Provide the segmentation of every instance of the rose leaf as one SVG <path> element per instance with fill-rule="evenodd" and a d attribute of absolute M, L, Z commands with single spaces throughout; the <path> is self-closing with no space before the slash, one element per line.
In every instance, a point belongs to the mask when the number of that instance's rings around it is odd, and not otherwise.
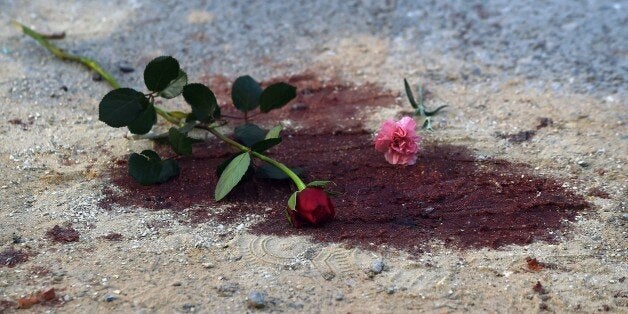
<path fill-rule="evenodd" d="M 168 56 L 160 56 L 149 62 L 144 71 L 144 79 L 146 87 L 151 91 L 156 92 L 160 92 L 166 89 L 172 81 L 178 78 L 180 69 L 178 61 L 172 57 Z"/>
<path fill-rule="evenodd" d="M 123 127 L 128 125 L 132 122 L 137 119 L 140 115 L 150 104 L 149 100 L 140 92 L 129 88 L 120 88 L 109 92 L 104 96 L 99 105 L 99 120 L 112 127 Z"/>
<path fill-rule="evenodd" d="M 263 91 L 260 97 L 260 110 L 265 113 L 270 111 L 274 109 L 280 108 L 284 106 L 296 97 L 296 87 L 286 83 L 280 82 L 281 83 L 276 83 L 269 86 Z"/>

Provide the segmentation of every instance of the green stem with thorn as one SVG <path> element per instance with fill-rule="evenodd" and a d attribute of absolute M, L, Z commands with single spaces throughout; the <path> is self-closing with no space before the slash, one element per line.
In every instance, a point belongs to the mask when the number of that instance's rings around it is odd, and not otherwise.
<path fill-rule="evenodd" d="M 203 129 L 209 132 L 215 136 L 233 147 L 243 152 L 248 152 L 253 156 L 265 162 L 270 164 L 284 172 L 295 184 L 298 190 L 300 191 L 306 188 L 306 184 L 300 179 L 300 177 L 289 168 L 283 164 L 273 159 L 258 152 L 252 150 L 248 147 L 241 144 L 227 137 L 223 134 L 216 130 L 216 128 L 203 125 L 199 125 L 197 128 Z"/>

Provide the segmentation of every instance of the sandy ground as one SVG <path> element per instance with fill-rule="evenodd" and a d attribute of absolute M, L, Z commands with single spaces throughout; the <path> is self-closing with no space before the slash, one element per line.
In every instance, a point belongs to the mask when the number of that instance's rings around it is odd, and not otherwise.
<path fill-rule="evenodd" d="M 35 306 L 31 310 L 38 312 L 239 312 L 249 311 L 322 312 L 534 312 L 545 310 L 560 312 L 628 311 L 626 176 L 625 164 L 628 151 L 626 84 L 628 77 L 628 1 L 523 1 L 513 5 L 506 1 L 367 1 L 185 2 L 117 1 L 105 4 L 99 1 L 0 1 L 0 138 L 0 250 L 15 247 L 32 253 L 28 261 L 13 268 L 0 267 L 0 300 L 13 300 L 53 286 L 61 300 L 58 306 Z M 435 241 L 430 252 L 410 258 L 406 253 L 382 247 L 369 251 L 345 248 L 338 243 L 311 243 L 307 239 L 258 236 L 247 233 L 248 219 L 233 225 L 180 223 L 167 211 L 150 211 L 134 208 L 101 209 L 97 204 L 107 180 L 106 170 L 111 160 L 151 144 L 125 139 L 126 130 L 110 128 L 97 120 L 97 104 L 109 88 L 78 65 L 61 62 L 8 24 L 14 18 L 42 32 L 65 31 L 68 37 L 58 44 L 101 61 L 126 86 L 141 86 L 141 69 L 152 58 L 166 53 L 177 57 L 192 79 L 217 74 L 233 77 L 246 73 L 260 79 L 312 70 L 324 77 L 338 76 L 353 83 L 373 82 L 401 92 L 403 77 L 426 84 L 431 92 L 430 106 L 448 104 L 451 108 L 435 120 L 436 132 L 424 135 L 430 140 L 470 146 L 478 156 L 491 156 L 532 165 L 536 173 L 564 179 L 565 186 L 582 195 L 593 205 L 592 212 L 570 224 L 560 243 L 460 251 Z M 540 117 L 552 118 L 554 125 L 541 130 L 531 141 L 516 145 L 494 135 L 532 129 Z M 70 222 L 81 235 L 77 243 L 55 244 L 45 237 L 47 229 Z M 372 128 L 406 107 L 404 98 L 368 116 L 367 126 Z M 258 310 L 247 306 L 252 291 L 265 294 L 265 307 Z M 526 267 L 526 256 L 554 265 L 536 272 Z M 374 262 L 382 259 L 385 265 L 380 275 L 368 276 Z M 112 243 L 101 237 L 114 231 L 123 235 L 126 240 Z M 592 187 L 608 192 L 609 198 L 587 195 Z M 137 70 L 124 75 L 117 66 L 124 61 Z M 532 290 L 538 280 L 545 288 L 546 294 Z"/>

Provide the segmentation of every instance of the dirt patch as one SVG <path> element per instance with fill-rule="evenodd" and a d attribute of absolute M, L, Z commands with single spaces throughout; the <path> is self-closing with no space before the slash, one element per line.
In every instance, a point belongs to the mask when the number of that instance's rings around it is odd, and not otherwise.
<path fill-rule="evenodd" d="M 466 147 L 432 143 L 424 144 L 416 165 L 405 168 L 387 164 L 382 155 L 373 148 L 372 135 L 361 127 L 359 119 L 343 124 L 359 114 L 358 105 L 389 106 L 395 104 L 391 93 L 372 86 L 327 85 L 308 75 L 285 79 L 299 87 L 300 93 L 296 102 L 308 108 L 307 114 L 298 112 L 289 106 L 269 116 L 267 122 L 285 118 L 292 119 L 304 127 L 285 134 L 283 143 L 269 154 L 293 167 L 302 167 L 306 180 L 332 180 L 339 195 L 334 201 L 338 215 L 335 221 L 319 229 L 295 229 L 288 226 L 283 213 L 291 187 L 288 182 L 252 178 L 236 187 L 235 192 L 222 203 L 232 205 L 222 215 L 215 215 L 198 205 L 217 206 L 211 198 L 216 181 L 215 168 L 231 153 L 222 143 L 212 142 L 196 146 L 192 157 L 177 157 L 181 167 L 181 175 L 169 183 L 153 186 L 140 186 L 128 176 L 125 161 L 117 161 L 110 178 L 119 191 L 106 188 L 102 206 L 120 205 L 156 209 L 170 209 L 185 214 L 183 219 L 193 223 L 201 223 L 212 219 L 224 222 L 237 222 L 246 214 L 254 213 L 264 216 L 265 220 L 252 227 L 254 233 L 282 235 L 307 235 L 320 242 L 339 242 L 368 249 L 383 244 L 416 253 L 426 250 L 428 242 L 435 240 L 460 248 L 500 247 L 511 244 L 525 245 L 535 241 L 558 241 L 567 222 L 589 206 L 582 197 L 564 189 L 557 180 L 533 175 L 529 166 L 496 159 L 476 159 Z M 546 127 L 550 122 L 540 121 L 539 128 Z M 160 153 L 172 155 L 167 148 Z M 275 209 L 267 213 L 266 208 Z"/>

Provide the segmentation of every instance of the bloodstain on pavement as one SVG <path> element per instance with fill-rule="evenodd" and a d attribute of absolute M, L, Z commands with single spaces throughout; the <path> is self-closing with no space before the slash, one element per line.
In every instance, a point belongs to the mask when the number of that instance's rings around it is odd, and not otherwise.
<path fill-rule="evenodd" d="M 54 242 L 61 243 L 77 242 L 80 236 L 78 232 L 70 225 L 65 227 L 61 227 L 56 224 L 52 229 L 48 230 L 46 234 L 50 240 Z"/>
<path fill-rule="evenodd" d="M 49 306 L 61 305 L 63 302 L 58 299 L 54 287 L 46 290 L 38 292 L 29 296 L 18 299 L 17 305 L 19 309 L 28 309 L 35 305 L 39 304 Z"/>
<path fill-rule="evenodd" d="M 17 265 L 25 262 L 28 260 L 29 254 L 22 250 L 16 250 L 11 247 L 0 252 L 0 267 L 7 267 L 11 268 Z"/>
<path fill-rule="evenodd" d="M 512 244 L 523 245 L 538 241 L 556 242 L 560 239 L 567 221 L 572 221 L 590 206 L 582 197 L 564 188 L 559 180 L 533 174 L 530 166 L 497 159 L 477 159 L 467 147 L 435 143 L 424 143 L 415 166 L 401 167 L 388 164 L 381 153 L 374 151 L 372 135 L 363 129 L 359 119 L 351 120 L 367 107 L 394 106 L 394 93 L 372 86 L 334 85 L 318 81 L 308 76 L 283 79 L 298 86 L 299 94 L 296 103 L 301 103 L 309 111 L 295 113 L 290 104 L 260 122 L 289 118 L 303 127 L 283 134 L 283 143 L 268 153 L 291 167 L 302 167 L 305 181 L 332 180 L 339 195 L 333 199 L 338 214 L 334 221 L 320 228 L 294 229 L 285 220 L 284 210 L 292 188 L 289 182 L 254 178 L 238 185 L 230 196 L 218 204 L 211 200 L 217 179 L 215 169 L 231 152 L 224 144 L 212 141 L 194 147 L 193 156 L 177 157 L 167 148 L 159 148 L 161 155 L 176 158 L 181 166 L 181 175 L 162 185 L 141 186 L 128 176 L 126 161 L 118 161 L 111 169 L 110 178 L 115 188 L 105 188 L 101 206 L 106 207 L 117 205 L 156 209 L 168 209 L 187 215 L 187 220 L 193 223 L 215 220 L 222 223 L 237 222 L 246 214 L 258 214 L 266 218 L 250 228 L 253 233 L 280 235 L 306 235 L 320 242 L 339 242 L 368 249 L 381 244 L 415 253 L 429 249 L 429 242 L 434 240 L 462 249 L 487 247 L 497 248 Z M 197 205 L 214 206 L 223 204 L 232 205 L 222 214 L 216 215 Z M 274 210 L 266 213 L 268 206 Z"/>
<path fill-rule="evenodd" d="M 538 124 L 534 130 L 526 130 L 522 131 L 512 134 L 507 134 L 497 133 L 497 137 L 507 140 L 512 143 L 522 143 L 530 140 L 536 135 L 538 130 L 553 125 L 553 120 L 549 118 L 543 118 L 538 118 Z"/>
<path fill-rule="evenodd" d="M 17 305 L 15 302 L 7 300 L 0 300 L 0 313 L 4 313 L 4 312 L 9 310 L 10 309 L 14 309 L 18 306 Z"/>
<path fill-rule="evenodd" d="M 120 241 L 124 239 L 124 237 L 122 234 L 116 233 L 110 233 L 101 237 L 104 239 L 110 241 Z"/>
<path fill-rule="evenodd" d="M 546 268 L 546 264 L 542 262 L 540 262 L 535 258 L 527 257 L 526 260 L 527 267 L 529 270 L 536 271 L 540 271 Z"/>

